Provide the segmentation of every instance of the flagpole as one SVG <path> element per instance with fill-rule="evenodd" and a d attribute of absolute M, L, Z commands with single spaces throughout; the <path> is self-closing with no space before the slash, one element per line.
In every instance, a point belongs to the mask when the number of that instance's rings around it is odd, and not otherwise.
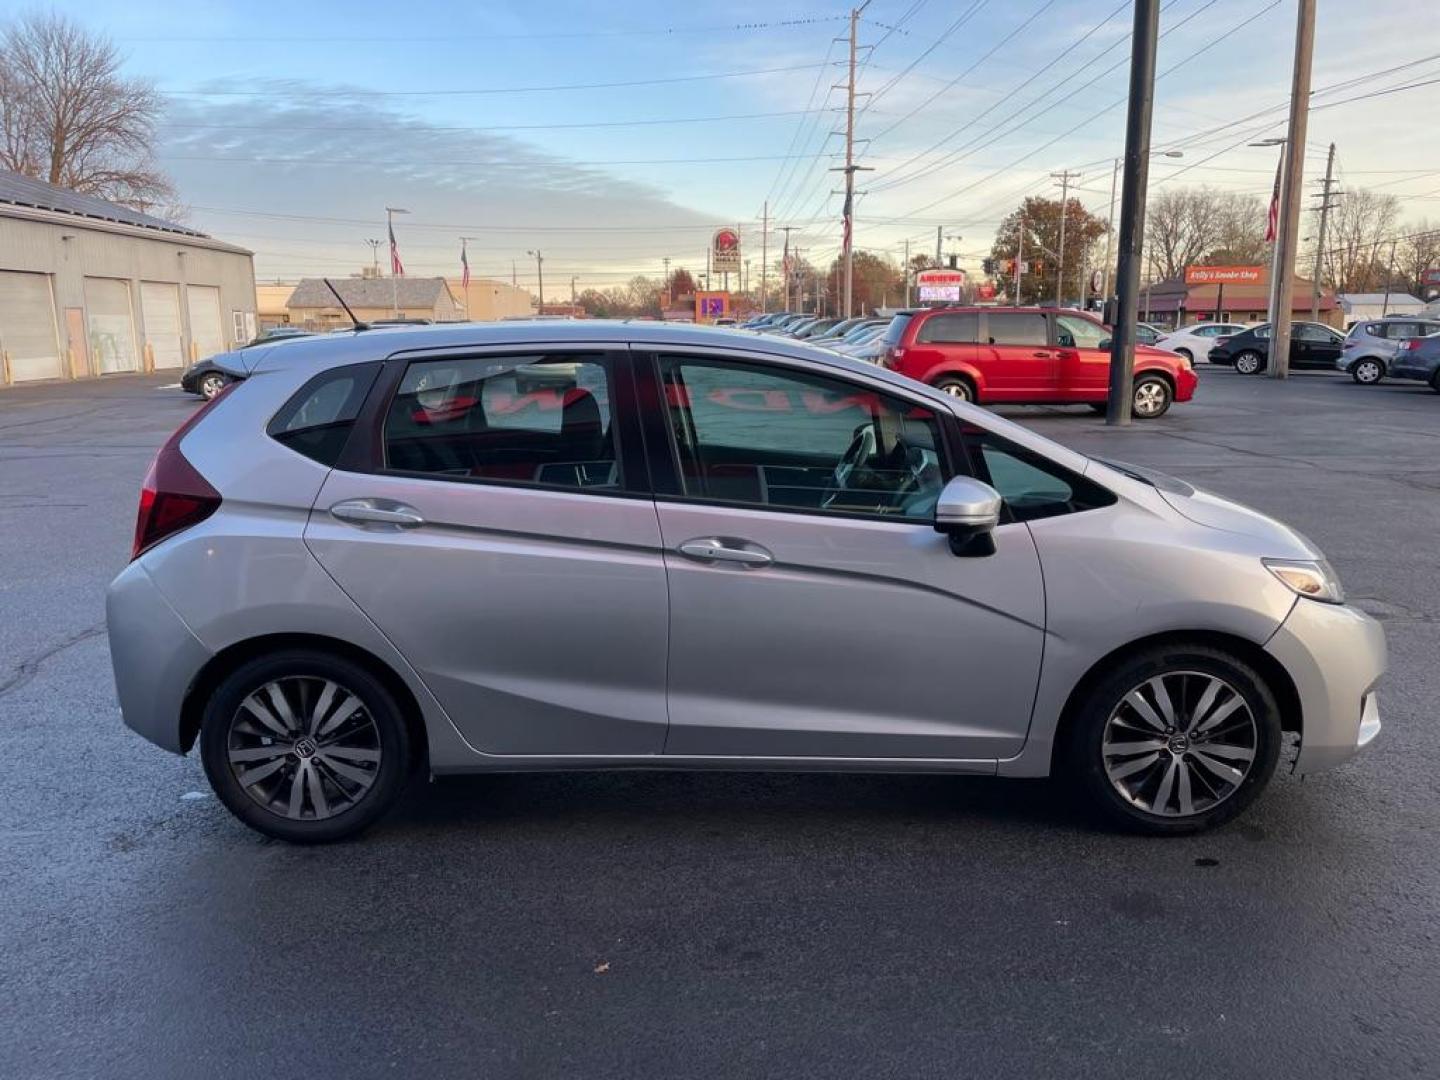
<path fill-rule="evenodd" d="M 387 232 L 390 246 L 392 290 L 392 315 L 397 318 L 399 314 L 398 303 L 398 276 L 403 276 L 403 264 L 399 258 L 398 247 L 393 228 L 393 215 L 398 214 L 409 214 L 407 209 L 386 206 L 387 220 Z"/>

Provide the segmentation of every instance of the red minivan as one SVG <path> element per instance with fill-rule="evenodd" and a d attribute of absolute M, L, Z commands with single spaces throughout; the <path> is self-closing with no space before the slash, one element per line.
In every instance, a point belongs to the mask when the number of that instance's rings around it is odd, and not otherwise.
<path fill-rule="evenodd" d="M 1108 395 L 1110 330 L 1097 321 L 1077 311 L 1034 308 L 950 307 L 899 312 L 886 330 L 882 365 L 954 395 L 983 404 L 1012 403 L 1086 403 L 1103 412 Z M 1148 419 L 1163 415 L 1174 401 L 1190 401 L 1199 381 L 1189 361 L 1176 354 L 1138 344 L 1135 349 L 1133 416 Z"/>

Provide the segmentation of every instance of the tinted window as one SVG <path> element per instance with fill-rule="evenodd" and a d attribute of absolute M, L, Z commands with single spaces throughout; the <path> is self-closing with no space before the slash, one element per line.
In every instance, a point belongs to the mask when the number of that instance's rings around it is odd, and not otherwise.
<path fill-rule="evenodd" d="M 1059 345 L 1070 348 L 1098 349 L 1103 347 L 1101 343 L 1109 341 L 1109 332 L 1099 325 L 1087 319 L 1071 316 L 1062 315 L 1057 317 L 1057 340 Z"/>
<path fill-rule="evenodd" d="M 1394 339 L 1403 339 L 1422 336 L 1422 332 L 1419 324 L 1406 322 L 1395 322 L 1386 324 L 1386 337 Z"/>
<path fill-rule="evenodd" d="M 865 514 L 904 520 L 930 521 L 944 477 L 939 422 L 934 412 L 862 386 L 785 369 L 664 356 L 661 367 L 683 494 L 694 498 L 819 512 Z"/>
<path fill-rule="evenodd" d="M 989 344 L 1027 345 L 1042 346 L 1049 344 L 1045 315 L 1037 313 L 991 311 L 987 313 L 988 337 Z"/>
<path fill-rule="evenodd" d="M 898 346 L 905 332 L 913 317 L 908 314 L 897 314 L 892 318 L 885 331 L 884 338 L 884 343 L 887 348 Z"/>
<path fill-rule="evenodd" d="M 1270 328 L 1268 324 L 1255 328 L 1252 332 L 1256 338 L 1262 339 L 1268 339 L 1270 336 Z"/>
<path fill-rule="evenodd" d="M 916 338 L 917 343 L 973 343 L 977 341 L 979 329 L 979 319 L 978 314 L 972 312 L 937 315 L 927 318 L 922 324 Z"/>
<path fill-rule="evenodd" d="M 386 463 L 390 469 L 451 477 L 528 483 L 571 488 L 617 489 L 622 485 L 611 412 L 611 374 L 607 358 L 592 354 L 546 354 L 522 356 L 449 358 L 414 362 L 407 369 L 384 422 Z"/>
<path fill-rule="evenodd" d="M 1043 457 L 980 428 L 966 424 L 964 434 L 968 453 L 977 476 L 991 485 L 1001 494 L 1009 511 L 1016 520 L 1025 521 L 1094 509 L 1114 504 L 1118 500 L 1112 492 Z"/>
<path fill-rule="evenodd" d="M 271 436 L 291 449 L 323 464 L 333 466 L 338 460 L 360 408 L 378 370 L 377 364 L 363 364 L 334 369 L 310 381 L 295 394 L 276 415 L 267 429 Z"/>

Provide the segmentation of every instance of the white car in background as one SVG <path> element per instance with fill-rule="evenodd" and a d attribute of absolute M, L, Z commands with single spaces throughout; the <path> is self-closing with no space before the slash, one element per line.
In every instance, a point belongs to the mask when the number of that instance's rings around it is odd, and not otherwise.
<path fill-rule="evenodd" d="M 1203 322 L 1182 327 L 1176 331 L 1162 335 L 1156 343 L 1156 347 L 1184 356 L 1193 363 L 1206 358 L 1219 337 L 1237 334 L 1248 328 L 1247 324 Z"/>

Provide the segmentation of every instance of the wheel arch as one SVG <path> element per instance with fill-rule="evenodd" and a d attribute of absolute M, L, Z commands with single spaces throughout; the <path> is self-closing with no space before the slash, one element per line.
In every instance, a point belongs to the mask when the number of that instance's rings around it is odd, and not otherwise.
<path fill-rule="evenodd" d="M 271 653 L 289 649 L 307 649 L 330 653 L 355 663 L 380 680 L 394 697 L 411 737 L 412 757 L 411 766 L 418 766 L 427 756 L 428 738 L 420 705 L 410 688 L 389 664 L 369 651 L 341 639 L 310 633 L 277 633 L 247 639 L 232 644 L 214 654 L 199 671 L 187 691 L 181 707 L 179 739 L 182 753 L 189 753 L 197 740 L 206 703 L 213 692 L 225 678 L 246 662 Z"/>
<path fill-rule="evenodd" d="M 1141 368 L 1134 371 L 1133 378 L 1134 382 L 1146 376 L 1157 376 L 1164 380 L 1169 386 L 1172 396 L 1177 393 L 1177 381 L 1173 373 L 1165 367 L 1157 365 Z"/>
<path fill-rule="evenodd" d="M 1230 652 L 1256 670 L 1275 696 L 1280 709 L 1282 731 L 1303 734 L 1303 710 L 1298 689 L 1283 665 L 1258 644 L 1248 639 L 1221 631 L 1171 631 L 1154 634 L 1121 645 L 1096 661 L 1080 678 L 1067 696 L 1051 743 L 1051 773 L 1057 773 L 1070 728 L 1086 696 L 1115 667 L 1132 655 L 1158 646 L 1175 645 L 1202 645 Z"/>
<path fill-rule="evenodd" d="M 972 393 L 977 396 L 986 389 L 984 380 L 976 369 L 962 363 L 948 362 L 934 367 L 927 372 L 923 381 L 932 388 L 941 380 L 947 378 L 955 378 L 963 380 L 970 386 Z"/>

